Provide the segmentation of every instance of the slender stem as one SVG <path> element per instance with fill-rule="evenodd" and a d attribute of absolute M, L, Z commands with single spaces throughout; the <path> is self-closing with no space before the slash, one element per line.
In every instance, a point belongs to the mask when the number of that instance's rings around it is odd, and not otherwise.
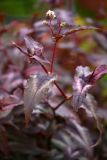
<path fill-rule="evenodd" d="M 59 86 L 55 80 L 54 83 L 57 88 L 63 96 L 64 98 L 68 98 L 67 97 L 64 92 Z"/>
<path fill-rule="evenodd" d="M 52 57 L 51 65 L 50 69 L 50 73 L 54 72 L 53 71 L 53 67 L 55 56 L 56 50 L 58 39 L 56 39 L 54 45 Z M 60 25 L 61 23 L 59 18 L 58 21 L 58 25 L 59 31 L 58 29 L 57 38 L 59 36 L 61 31 L 61 26 Z M 52 35 L 54 36 L 53 29 L 52 31 L 51 25 L 52 27 L 51 21 L 50 19 L 50 27 Z"/>
<path fill-rule="evenodd" d="M 12 42 L 13 46 L 14 46 L 20 50 L 20 53 L 21 51 L 24 55 L 28 56 L 28 53 L 25 51 L 19 46 L 14 42 Z"/>
<path fill-rule="evenodd" d="M 60 36 L 60 38 L 62 38 L 66 36 L 71 35 L 73 33 L 86 30 L 100 30 L 100 29 L 95 27 L 89 26 L 81 26 L 73 29 L 71 29 Z"/>
<path fill-rule="evenodd" d="M 60 35 L 61 31 L 61 22 L 59 18 L 58 20 L 58 24 L 59 30 L 57 34 L 58 35 Z"/>
<path fill-rule="evenodd" d="M 58 109 L 64 102 L 65 104 L 66 99 L 63 99 L 54 109 L 54 111 Z"/>
<path fill-rule="evenodd" d="M 90 76 L 88 82 L 89 83 L 93 80 L 93 76 L 95 72 L 96 69 L 96 67 Z"/>
<path fill-rule="evenodd" d="M 60 102 L 53 110 L 56 111 L 60 106 L 61 108 L 62 103 L 63 104 L 68 100 L 72 98 L 72 96 L 68 97 L 67 97 Z"/>
<path fill-rule="evenodd" d="M 64 98 L 68 98 L 67 97 L 63 91 L 59 86 L 55 80 L 54 83 L 57 88 Z M 41 66 L 45 72 L 47 74 L 48 74 L 48 70 L 47 69 L 41 62 L 36 60 Z"/>
<path fill-rule="evenodd" d="M 15 47 L 16 47 L 25 55 L 29 58 L 30 61 L 32 58 L 32 57 L 28 56 L 30 55 L 26 53 L 28 52 L 25 52 L 22 48 L 21 50 L 21 46 L 20 48 L 16 43 L 13 43 Z M 36 60 L 41 66 L 46 73 L 48 74 L 48 70 L 46 68 L 40 61 Z"/>
<path fill-rule="evenodd" d="M 67 97 L 64 92 L 59 86 L 55 80 L 54 83 L 57 88 L 64 98 L 68 98 Z M 48 74 L 48 70 L 47 69 L 41 62 L 36 60 L 41 66 L 45 72 L 46 73 Z"/>
<path fill-rule="evenodd" d="M 55 56 L 57 43 L 57 39 L 54 44 L 54 46 L 53 51 L 51 64 L 50 69 L 50 73 L 53 73 L 53 67 Z"/>
<path fill-rule="evenodd" d="M 41 66 L 45 72 L 46 73 L 48 74 L 48 70 L 47 69 L 40 61 L 36 60 Z"/>
<path fill-rule="evenodd" d="M 60 21 L 59 22 L 59 29 L 58 33 L 59 39 L 57 40 L 55 40 L 53 51 L 52 58 L 52 60 L 50 68 L 50 73 L 53 73 L 53 67 L 55 56 L 56 48 L 58 40 L 62 38 L 64 36 L 62 35 L 59 36 L 60 32 L 61 32 Z M 99 28 L 89 27 L 88 28 L 83 26 L 84 27 L 78 27 L 77 29 L 71 30 L 64 34 L 64 35 L 68 35 L 75 32 L 82 30 L 91 29 L 97 29 Z M 18 48 L 21 52 L 29 57 L 29 56 L 22 48 L 21 50 L 21 46 L 20 48 L 16 43 L 13 43 L 14 46 Z M 51 31 L 52 36 L 54 36 L 53 30 L 51 22 L 51 19 L 49 22 L 51 23 L 48 25 Z M 45 66 L 38 61 L 39 63 L 42 67 L 45 72 L 48 73 L 48 72 Z M 60 90 L 58 87 L 57 88 Z"/>
<path fill-rule="evenodd" d="M 48 26 L 50 30 L 53 37 L 54 37 L 54 34 L 51 21 L 50 19 L 49 22 Z"/>
<path fill-rule="evenodd" d="M 64 92 L 59 86 L 55 80 L 54 83 L 57 88 L 64 98 L 66 99 L 67 97 Z M 36 60 L 41 66 L 45 72 L 46 73 L 48 74 L 48 70 L 47 69 L 41 62 Z"/>

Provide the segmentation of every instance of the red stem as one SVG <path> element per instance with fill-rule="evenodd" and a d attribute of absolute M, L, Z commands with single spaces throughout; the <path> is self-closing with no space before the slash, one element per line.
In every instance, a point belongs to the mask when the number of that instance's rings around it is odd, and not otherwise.
<path fill-rule="evenodd" d="M 67 97 L 63 91 L 56 82 L 55 80 L 54 83 L 55 85 L 63 96 L 64 98 L 68 98 Z"/>
<path fill-rule="evenodd" d="M 45 72 L 46 73 L 48 74 L 48 70 L 47 69 L 40 61 L 36 60 L 41 66 Z"/>
<path fill-rule="evenodd" d="M 66 99 L 67 97 L 63 91 L 59 86 L 55 80 L 54 83 L 57 88 L 64 98 Z M 48 70 L 46 68 L 41 62 L 37 61 L 41 66 L 45 72 L 46 73 L 48 74 Z"/>
<path fill-rule="evenodd" d="M 65 104 L 66 99 L 63 99 L 54 109 L 54 111 L 58 109 L 64 102 Z"/>
<path fill-rule="evenodd" d="M 65 98 L 67 98 L 65 94 L 61 88 L 59 86 L 55 80 L 54 83 L 57 88 L 64 97 Z M 48 71 L 46 67 L 40 62 L 36 60 L 41 66 L 45 72 L 46 73 L 48 74 Z"/>
<path fill-rule="evenodd" d="M 67 97 L 60 102 L 53 110 L 55 111 L 64 103 L 68 100 L 72 98 L 72 96 L 68 97 Z"/>
<path fill-rule="evenodd" d="M 48 25 L 50 29 L 52 35 L 54 38 L 54 34 L 52 26 L 51 20 L 49 20 L 50 24 Z"/>
<path fill-rule="evenodd" d="M 55 56 L 57 43 L 59 39 L 56 39 L 54 45 L 52 58 L 50 70 L 50 73 L 54 72 L 53 71 L 53 67 Z M 57 38 L 59 36 L 61 31 L 61 28 L 60 23 L 61 25 L 60 19 L 58 19 L 58 23 L 59 31 L 58 29 Z M 51 26 L 52 26 L 51 21 L 50 19 L 50 27 L 52 35 L 54 36 L 53 30 Z"/>
<path fill-rule="evenodd" d="M 56 48 L 57 44 L 57 40 L 56 40 L 54 45 L 52 57 L 51 65 L 50 69 L 50 73 L 53 73 L 53 67 L 55 56 Z"/>

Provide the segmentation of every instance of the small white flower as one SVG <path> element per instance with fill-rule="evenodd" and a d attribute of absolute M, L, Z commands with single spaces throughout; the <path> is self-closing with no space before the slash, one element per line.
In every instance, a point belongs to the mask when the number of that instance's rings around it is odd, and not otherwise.
<path fill-rule="evenodd" d="M 51 19 L 57 18 L 56 17 L 55 12 L 50 10 L 49 9 L 46 13 L 46 17 L 50 18 Z"/>

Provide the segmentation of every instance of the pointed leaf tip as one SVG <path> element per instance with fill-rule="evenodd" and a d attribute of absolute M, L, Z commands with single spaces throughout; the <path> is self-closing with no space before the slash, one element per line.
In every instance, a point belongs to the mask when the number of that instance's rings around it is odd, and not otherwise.
<path fill-rule="evenodd" d="M 48 92 L 51 86 L 56 79 L 56 76 L 43 74 L 44 73 L 37 73 L 36 75 L 32 75 L 28 81 L 27 80 L 27 84 L 24 91 L 24 104 L 25 120 L 26 124 L 28 124 L 28 123 L 31 118 L 31 114 L 34 108 L 40 103 L 42 99 L 46 98 L 48 96 Z"/>

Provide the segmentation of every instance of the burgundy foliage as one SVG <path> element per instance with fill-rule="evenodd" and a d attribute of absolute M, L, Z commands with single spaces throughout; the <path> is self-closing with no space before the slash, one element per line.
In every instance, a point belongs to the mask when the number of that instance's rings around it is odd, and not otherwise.
<path fill-rule="evenodd" d="M 81 49 L 81 45 L 85 40 L 85 36 L 81 37 L 82 32 L 84 36 L 85 30 L 93 30 L 93 33 L 90 32 L 89 38 L 91 37 L 93 43 L 100 43 L 95 37 L 102 29 L 97 26 L 77 26 L 70 15 L 69 11 L 56 10 L 56 12 L 50 11 L 47 12 L 45 21 L 38 21 L 25 27 L 20 27 L 22 22 L 12 23 L 0 29 L 0 106 L 0 159 L 5 159 L 5 158 L 13 160 L 17 157 L 20 159 L 24 158 L 30 160 L 38 159 L 43 160 L 51 159 L 52 160 L 66 160 L 64 159 L 75 160 L 84 158 L 87 159 L 101 159 L 98 155 L 96 156 L 94 152 L 97 147 L 101 147 L 101 139 L 103 139 L 103 131 L 102 122 L 100 122 L 99 115 L 102 111 L 100 107 L 101 101 L 103 97 L 99 100 L 99 95 L 96 91 L 101 92 L 101 88 L 97 84 L 102 77 L 107 73 L 107 64 L 102 64 L 96 65 L 93 60 L 93 54 L 88 54 Z M 61 1 L 45 1 L 57 6 Z M 92 52 L 101 50 L 98 46 L 92 50 Z M 107 151 L 107 143 L 103 149 L 103 153 Z M 13 31 L 9 31 L 15 28 L 15 35 Z M 101 46 L 106 50 L 101 42 Z M 63 13 L 64 16 L 59 16 Z"/>

